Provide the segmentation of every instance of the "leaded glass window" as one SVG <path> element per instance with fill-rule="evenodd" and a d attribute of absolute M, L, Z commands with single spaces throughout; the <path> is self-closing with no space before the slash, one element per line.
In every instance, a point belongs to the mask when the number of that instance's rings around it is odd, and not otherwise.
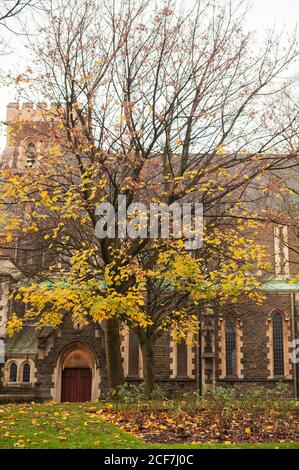
<path fill-rule="evenodd" d="M 283 319 L 281 313 L 278 312 L 273 315 L 272 319 L 273 333 L 273 352 L 274 374 L 275 376 L 284 375 L 284 352 L 283 329 Z"/>
<path fill-rule="evenodd" d="M 226 358 L 226 376 L 236 376 L 236 323 L 235 319 L 227 319 L 225 323 L 225 336 Z"/>
<path fill-rule="evenodd" d="M 14 363 L 13 362 L 10 366 L 9 373 L 9 381 L 12 382 L 16 382 L 17 380 L 17 365 Z"/>
<path fill-rule="evenodd" d="M 29 383 L 30 381 L 30 367 L 29 363 L 25 363 L 23 367 L 23 380 L 21 380 L 25 383 Z"/>

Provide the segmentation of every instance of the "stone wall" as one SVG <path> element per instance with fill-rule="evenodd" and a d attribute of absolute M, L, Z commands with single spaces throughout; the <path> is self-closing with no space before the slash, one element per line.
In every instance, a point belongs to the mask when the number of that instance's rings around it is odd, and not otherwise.
<path fill-rule="evenodd" d="M 63 326 L 59 330 L 52 333 L 54 341 L 52 347 L 44 357 L 40 353 L 36 363 L 37 372 L 36 383 L 37 395 L 44 400 L 52 399 L 51 391 L 55 385 L 53 379 L 54 370 L 57 364 L 58 359 L 63 350 L 73 343 L 76 342 L 84 344 L 93 351 L 97 358 L 100 377 L 100 389 L 101 393 L 107 392 L 108 386 L 105 355 L 103 330 L 97 326 L 90 325 L 81 329 L 75 329 L 70 320 L 66 320 Z M 46 346 L 45 343 L 38 346 L 41 351 Z"/>

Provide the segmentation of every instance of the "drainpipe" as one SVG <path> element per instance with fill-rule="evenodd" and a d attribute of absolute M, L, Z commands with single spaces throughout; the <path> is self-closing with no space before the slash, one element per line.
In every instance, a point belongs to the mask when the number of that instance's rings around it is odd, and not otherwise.
<path fill-rule="evenodd" d="M 201 386 L 201 377 L 202 373 L 201 360 L 201 329 L 200 314 L 198 314 L 197 338 L 196 351 L 196 361 L 197 365 L 196 370 L 196 387 L 197 397 L 200 397 L 202 393 Z"/>
<path fill-rule="evenodd" d="M 296 339 L 296 334 L 295 313 L 295 293 L 292 292 L 291 295 L 291 333 L 292 341 Z M 293 366 L 293 372 L 294 392 L 294 398 L 297 399 L 298 397 L 298 391 L 297 370 L 297 365 L 294 361 Z"/>

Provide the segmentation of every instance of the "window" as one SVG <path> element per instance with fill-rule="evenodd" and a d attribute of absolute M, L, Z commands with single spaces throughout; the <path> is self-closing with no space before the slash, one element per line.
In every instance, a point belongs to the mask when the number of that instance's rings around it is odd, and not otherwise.
<path fill-rule="evenodd" d="M 182 342 L 177 343 L 177 377 L 187 377 L 188 375 L 188 366 L 187 362 L 188 358 L 188 354 L 187 345 L 185 341 L 180 341 Z"/>
<path fill-rule="evenodd" d="M 138 336 L 134 331 L 130 330 L 127 325 L 122 324 L 121 329 L 122 336 L 121 349 L 122 358 L 125 377 L 137 379 L 143 376 L 143 364 Z"/>
<path fill-rule="evenodd" d="M 292 328 L 291 323 L 291 319 L 289 313 L 277 308 L 270 312 L 267 318 L 267 328 L 266 332 L 267 338 L 267 351 L 268 373 L 269 373 L 268 378 L 273 379 L 282 376 L 291 380 L 293 366 L 289 352 L 289 341 L 291 337 Z"/>
<path fill-rule="evenodd" d="M 36 147 L 34 143 L 30 143 L 27 145 L 26 152 L 26 161 L 27 167 L 31 168 L 34 164 L 36 159 Z"/>
<path fill-rule="evenodd" d="M 287 226 L 278 225 L 274 227 L 274 252 L 275 270 L 275 274 L 280 277 L 287 276 L 289 275 L 289 258 L 288 235 L 288 230 Z"/>
<path fill-rule="evenodd" d="M 12 382 L 17 382 L 17 365 L 14 363 L 13 362 L 10 366 L 9 373 L 9 381 Z"/>
<path fill-rule="evenodd" d="M 25 363 L 23 367 L 23 375 L 22 379 L 23 383 L 29 383 L 30 381 L 30 365 L 29 363 Z"/>
<path fill-rule="evenodd" d="M 188 337 L 184 340 L 178 342 L 174 335 L 170 335 L 170 377 L 175 379 L 188 378 L 194 378 L 195 376 L 194 363 L 195 365 L 195 349 L 193 346 L 193 334 L 188 332 Z"/>
<path fill-rule="evenodd" d="M 277 312 L 273 315 L 272 323 L 273 331 L 273 359 L 274 375 L 276 376 L 280 375 L 284 375 L 284 351 L 283 328 L 283 319 L 281 313 Z"/>
<path fill-rule="evenodd" d="M 131 377 L 139 377 L 139 342 L 137 334 L 133 331 L 129 331 L 129 345 L 128 366 L 128 375 Z"/>
<path fill-rule="evenodd" d="M 225 322 L 225 339 L 226 361 L 226 376 L 236 376 L 236 324 L 235 319 L 227 319 Z"/>
<path fill-rule="evenodd" d="M 218 342 L 219 360 L 218 364 L 219 368 L 219 378 L 223 380 L 227 378 L 231 380 L 240 379 L 244 378 L 243 367 L 243 323 L 242 318 L 236 310 L 232 310 L 231 314 L 229 312 L 224 316 L 220 316 L 218 324 Z"/>

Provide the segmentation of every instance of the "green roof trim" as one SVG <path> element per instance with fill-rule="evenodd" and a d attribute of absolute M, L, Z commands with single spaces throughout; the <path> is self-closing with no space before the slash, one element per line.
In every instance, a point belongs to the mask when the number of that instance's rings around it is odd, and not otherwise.
<path fill-rule="evenodd" d="M 299 291 L 299 282 L 292 282 L 287 279 L 276 279 L 267 281 L 261 283 L 260 289 L 263 291 L 292 291 L 294 292 Z M 54 285 L 59 285 L 64 287 L 68 287 L 69 285 L 66 281 L 52 280 L 48 279 L 50 280 L 45 280 L 38 283 L 38 285 L 47 287 L 51 289 L 56 286 Z M 99 288 L 104 289 L 108 288 L 105 282 L 99 279 L 98 284 Z M 205 288 L 201 285 L 197 290 L 202 290 Z M 18 285 L 24 285 L 24 282 L 19 282 Z"/>
<path fill-rule="evenodd" d="M 66 288 L 70 286 L 71 285 L 66 282 L 68 281 L 50 280 L 46 280 L 36 283 L 39 286 L 44 286 L 50 288 L 52 288 L 56 286 L 66 287 Z M 30 282 L 26 281 L 27 282 L 22 281 L 18 283 L 18 286 L 29 286 L 33 284 L 34 284 L 34 282 Z M 99 288 L 104 289 L 107 287 L 105 282 L 103 281 L 99 281 L 98 284 Z"/>
<path fill-rule="evenodd" d="M 287 280 L 273 280 L 262 283 L 262 285 L 261 289 L 264 291 L 291 291 L 289 292 L 299 291 L 299 282 L 291 282 L 286 279 Z"/>

